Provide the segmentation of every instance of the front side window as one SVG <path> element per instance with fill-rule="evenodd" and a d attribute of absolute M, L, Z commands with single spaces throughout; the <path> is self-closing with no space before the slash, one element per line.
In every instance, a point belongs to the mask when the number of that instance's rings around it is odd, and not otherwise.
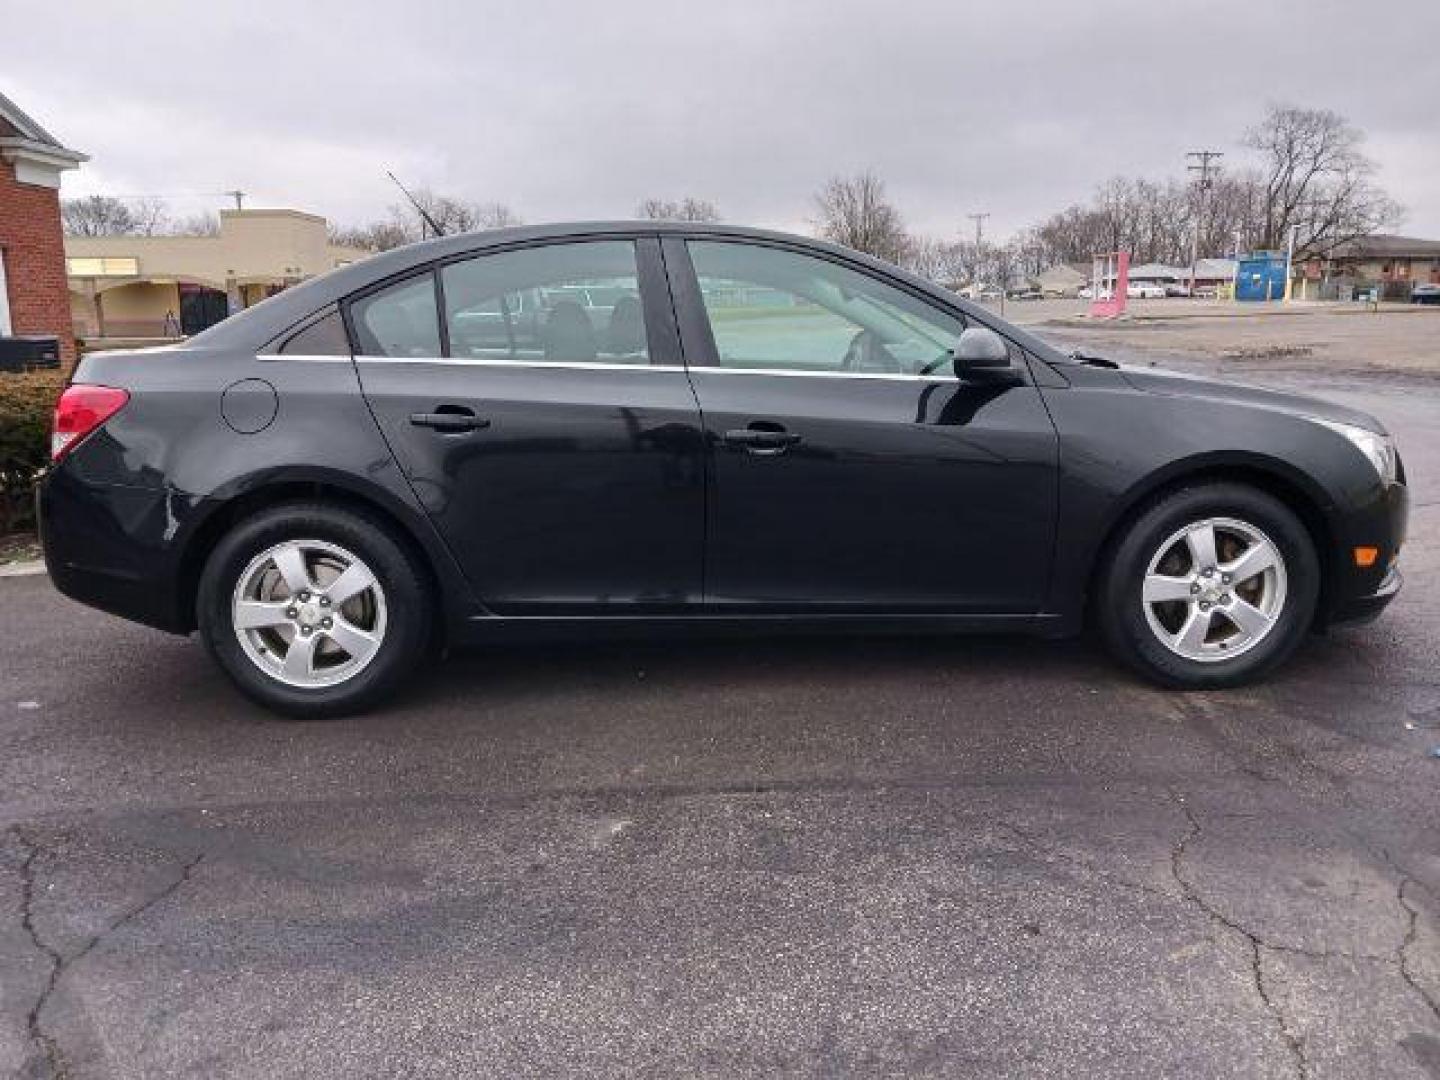
<path fill-rule="evenodd" d="M 827 260 L 779 248 L 723 241 L 692 241 L 688 244 L 721 367 L 831 373 L 927 375 L 949 370 L 950 352 L 966 325 L 963 320 L 878 279 Z"/>
<path fill-rule="evenodd" d="M 595 241 L 552 245 L 483 255 L 445 266 L 440 274 L 452 357 L 463 359 L 533 363 L 596 363 L 649 364 L 650 358 L 638 280 L 635 245 L 630 241 Z"/>
<path fill-rule="evenodd" d="M 368 356 L 419 358 L 436 358 L 442 355 L 433 274 L 427 272 L 361 298 L 351 304 L 350 315 L 360 354 Z"/>

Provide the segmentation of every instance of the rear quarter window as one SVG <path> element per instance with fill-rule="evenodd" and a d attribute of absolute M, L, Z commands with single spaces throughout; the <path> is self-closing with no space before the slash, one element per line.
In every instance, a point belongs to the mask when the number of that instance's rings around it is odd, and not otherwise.
<path fill-rule="evenodd" d="M 282 345 L 278 352 L 283 355 L 334 356 L 349 356 L 351 352 L 350 344 L 339 311 L 332 311 L 326 315 L 293 334 Z"/>

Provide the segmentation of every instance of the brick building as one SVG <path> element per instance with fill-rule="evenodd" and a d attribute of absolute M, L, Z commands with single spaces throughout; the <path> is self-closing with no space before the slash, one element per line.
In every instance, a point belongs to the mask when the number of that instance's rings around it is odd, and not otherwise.
<path fill-rule="evenodd" d="M 60 337 L 63 361 L 71 364 L 75 356 L 59 201 L 60 173 L 86 160 L 85 155 L 66 148 L 0 93 L 0 336 L 46 335 Z"/>

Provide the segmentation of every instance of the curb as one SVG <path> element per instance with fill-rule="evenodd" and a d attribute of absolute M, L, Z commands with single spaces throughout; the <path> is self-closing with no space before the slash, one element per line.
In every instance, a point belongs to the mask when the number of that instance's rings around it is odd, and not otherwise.
<path fill-rule="evenodd" d="M 26 577 L 46 574 L 46 567 L 44 561 L 38 559 L 17 562 L 0 565 L 0 578 Z"/>

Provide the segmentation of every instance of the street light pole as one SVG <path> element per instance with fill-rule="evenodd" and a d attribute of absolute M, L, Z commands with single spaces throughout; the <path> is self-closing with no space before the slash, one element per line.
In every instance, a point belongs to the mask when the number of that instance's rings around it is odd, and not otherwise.
<path fill-rule="evenodd" d="M 1300 227 L 1298 222 L 1290 226 L 1287 250 L 1285 284 L 1283 298 L 1286 303 L 1291 302 L 1292 298 L 1293 266 L 1297 235 Z"/>

